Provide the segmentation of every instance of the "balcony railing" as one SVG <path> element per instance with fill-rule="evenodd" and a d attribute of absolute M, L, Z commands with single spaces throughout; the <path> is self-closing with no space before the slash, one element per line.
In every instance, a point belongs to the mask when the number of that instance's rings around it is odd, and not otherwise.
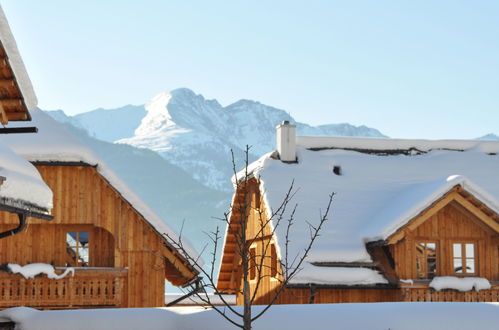
<path fill-rule="evenodd" d="M 60 280 L 49 279 L 44 275 L 31 279 L 25 279 L 21 274 L 14 274 L 0 273 L 0 307 L 3 308 L 19 306 L 26 306 L 44 309 L 49 308 L 57 309 L 62 308 L 107 307 L 121 307 L 124 302 L 123 300 L 124 290 L 127 280 L 127 269 L 91 267 L 86 268 L 75 268 L 76 272 L 74 278 L 70 275 Z M 64 270 L 64 268 L 56 268 L 59 270 Z"/>
<path fill-rule="evenodd" d="M 452 289 L 446 289 L 437 291 L 429 287 L 429 281 L 419 281 L 412 284 L 401 284 L 402 296 L 403 301 L 422 302 L 450 302 L 454 301 L 459 302 L 499 302 L 499 283 L 493 282 L 491 289 L 478 291 L 472 290 L 463 292 Z"/>

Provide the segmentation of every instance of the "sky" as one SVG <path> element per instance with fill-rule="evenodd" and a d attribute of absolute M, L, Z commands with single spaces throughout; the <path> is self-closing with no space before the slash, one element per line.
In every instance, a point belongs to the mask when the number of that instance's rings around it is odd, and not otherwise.
<path fill-rule="evenodd" d="M 216 99 L 225 106 L 242 98 L 251 99 L 288 111 L 296 120 L 314 125 L 345 122 L 373 127 L 390 137 L 403 138 L 473 138 L 493 132 L 499 135 L 499 1 L 493 0 L 351 1 L 212 0 L 208 1 L 118 0 L 0 0 L 16 39 L 42 109 L 62 109 L 69 115 L 100 108 L 114 108 L 128 104 L 143 104 L 158 93 L 182 87 L 189 88 L 209 99 Z"/>

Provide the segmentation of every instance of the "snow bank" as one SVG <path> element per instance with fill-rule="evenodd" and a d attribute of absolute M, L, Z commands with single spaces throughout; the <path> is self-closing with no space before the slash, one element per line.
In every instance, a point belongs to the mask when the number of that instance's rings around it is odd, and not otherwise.
<path fill-rule="evenodd" d="M 438 291 L 445 289 L 454 289 L 460 291 L 468 291 L 475 290 L 477 291 L 490 289 L 491 285 L 489 281 L 485 278 L 473 277 L 469 277 L 461 278 L 450 276 L 434 277 L 428 286 Z"/>
<path fill-rule="evenodd" d="M 24 204 L 31 204 L 48 211 L 52 208 L 52 192 L 42 179 L 35 167 L 27 161 L 19 156 L 6 146 L 0 143 L 0 176 L 7 178 L 0 186 L 0 198 L 15 201 L 20 201 Z"/>
<path fill-rule="evenodd" d="M 178 238 L 178 234 L 172 229 L 141 200 L 136 194 L 132 192 L 122 180 L 96 155 L 81 142 L 78 138 L 74 136 L 47 114 L 38 109 L 34 109 L 31 113 L 32 117 L 32 124 L 38 128 L 38 134 L 13 134 L 0 136 L 0 140 L 9 145 L 14 151 L 27 160 L 33 162 L 39 161 L 50 162 L 83 162 L 88 164 L 97 166 L 97 170 L 123 197 L 128 202 L 161 234 L 165 233 L 170 235 L 171 237 Z M 196 258 L 198 255 L 185 238 L 183 238 L 184 244 L 191 256 Z M 8 124 L 14 127 L 20 125 L 17 123 Z"/>
<path fill-rule="evenodd" d="M 0 39 L 4 47 L 10 64 L 26 105 L 29 111 L 30 110 L 37 106 L 37 99 L 30 80 L 21 57 L 14 38 L 11 31 L 6 17 L 0 5 Z"/>
<path fill-rule="evenodd" d="M 326 329 L 357 330 L 361 329 L 378 330 L 396 329 L 401 330 L 495 330 L 499 321 L 499 303 L 370 303 L 359 304 L 347 304 L 287 305 L 273 306 L 267 313 L 254 323 L 254 330 L 297 329 Z M 113 309 L 42 311 L 21 307 L 0 311 L 0 318 L 18 323 L 16 329 L 31 330 L 39 329 L 64 330 L 68 329 L 77 330 L 134 330 L 138 329 L 187 330 L 227 330 L 235 328 L 213 310 L 196 307 L 170 308 Z M 256 306 L 253 310 L 253 314 L 261 310 L 263 306 Z M 240 307 L 235 307 L 240 311 Z"/>

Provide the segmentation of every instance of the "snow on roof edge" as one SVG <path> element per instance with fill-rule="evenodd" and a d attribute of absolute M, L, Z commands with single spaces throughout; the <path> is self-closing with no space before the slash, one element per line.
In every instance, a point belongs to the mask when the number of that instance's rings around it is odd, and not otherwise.
<path fill-rule="evenodd" d="M 450 139 L 438 140 L 416 139 L 400 139 L 382 138 L 360 137 L 328 137 L 306 136 L 296 136 L 296 145 L 301 146 L 307 149 L 327 149 L 331 148 L 344 149 L 353 149 L 378 151 L 395 150 L 406 150 L 415 149 L 424 152 L 439 149 L 456 150 L 461 151 L 479 148 L 484 152 L 499 153 L 499 141 L 469 140 L 460 140 Z"/>
<path fill-rule="evenodd" d="M 365 237 L 365 242 L 371 242 L 381 240 L 385 240 L 398 231 L 398 230 L 406 225 L 413 219 L 423 212 L 435 202 L 449 192 L 454 187 L 459 185 L 460 186 L 482 202 L 493 211 L 499 214 L 499 201 L 498 201 L 488 193 L 464 176 L 458 175 L 452 175 L 447 178 L 445 183 L 444 183 L 437 189 L 418 204 L 408 210 L 396 221 L 379 236 Z M 384 216 L 381 212 L 379 216 Z"/>
<path fill-rule="evenodd" d="M 37 98 L 23 61 L 20 54 L 15 40 L 2 7 L 0 6 L 0 38 L 5 50 L 16 80 L 23 97 L 28 110 L 29 111 L 36 107 L 38 102 Z"/>
<path fill-rule="evenodd" d="M 103 176 L 103 177 L 143 218 L 157 231 L 160 236 L 164 237 L 165 241 L 168 241 L 164 234 L 167 234 L 174 239 L 179 240 L 181 236 L 169 226 L 136 194 L 121 179 L 106 165 L 104 161 L 100 160 L 96 165 L 97 172 Z M 182 237 L 182 244 L 191 258 L 197 259 L 202 267 L 204 261 L 189 241 Z"/>

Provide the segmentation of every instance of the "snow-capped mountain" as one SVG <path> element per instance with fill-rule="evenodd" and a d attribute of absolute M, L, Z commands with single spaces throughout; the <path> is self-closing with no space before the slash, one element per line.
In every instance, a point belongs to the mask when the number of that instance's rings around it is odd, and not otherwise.
<path fill-rule="evenodd" d="M 499 136 L 492 133 L 488 133 L 490 134 L 487 134 L 481 137 L 477 138 L 479 140 L 492 140 L 499 141 Z"/>
<path fill-rule="evenodd" d="M 56 119 L 87 130 L 91 136 L 101 140 L 154 150 L 171 163 L 181 167 L 195 179 L 209 187 L 224 191 L 231 191 L 230 178 L 232 174 L 231 150 L 233 150 L 239 167 L 243 166 L 244 152 L 246 145 L 250 145 L 250 161 L 275 148 L 275 126 L 284 120 L 297 124 L 297 134 L 302 135 L 323 135 L 384 137 L 378 130 L 364 126 L 357 127 L 349 124 L 337 124 L 314 126 L 297 122 L 285 111 L 250 100 L 241 100 L 224 107 L 215 100 L 208 100 L 188 89 L 183 88 L 159 94 L 144 106 L 127 106 L 119 109 L 107 110 L 100 109 L 70 117 L 59 111 L 49 113 Z"/>

